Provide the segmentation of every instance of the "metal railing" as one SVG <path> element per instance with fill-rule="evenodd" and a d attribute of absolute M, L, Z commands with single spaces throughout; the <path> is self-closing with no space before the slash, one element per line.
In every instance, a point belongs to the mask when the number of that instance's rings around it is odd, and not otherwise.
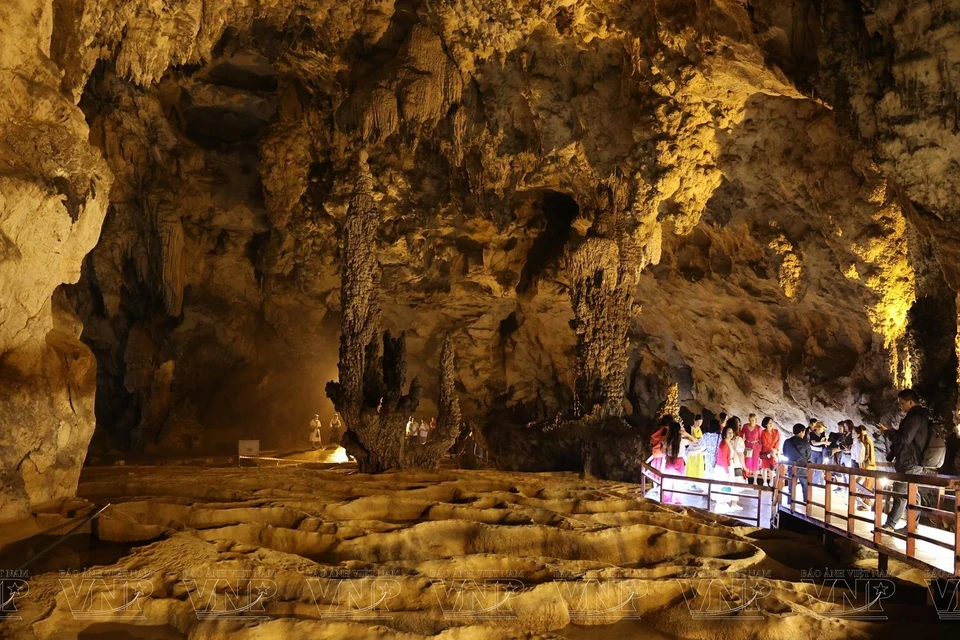
<path fill-rule="evenodd" d="M 819 525 L 828 530 L 852 539 L 879 552 L 881 565 L 885 565 L 888 556 L 941 572 L 945 569 L 919 557 L 916 542 L 921 541 L 947 551 L 953 575 L 960 575 L 960 538 L 956 530 L 960 522 L 960 501 L 956 496 L 960 483 L 960 476 L 901 474 L 889 471 L 816 464 L 803 466 L 790 463 L 781 463 L 776 484 L 776 508 L 771 511 L 774 519 L 781 510 Z M 906 527 L 904 531 L 882 529 L 885 503 L 897 497 L 906 498 Z M 939 523 L 947 534 L 941 540 L 919 532 L 917 519 L 921 514 Z M 857 504 L 872 502 L 873 518 L 858 514 Z M 905 541 L 905 552 L 883 541 L 883 535 Z M 795 499 L 801 474 L 806 481 L 807 487 L 802 500 Z M 921 504 L 920 493 L 935 496 L 935 506 Z M 813 495 L 814 488 L 824 489 L 823 502 L 815 502 Z M 846 499 L 834 495 L 834 486 L 846 489 Z M 858 521 L 872 525 L 868 531 L 857 532 Z M 945 508 L 950 492 L 954 495 L 952 508 Z M 905 483 L 905 491 L 895 491 L 896 483 Z M 817 507 L 823 511 L 822 519 L 814 514 Z M 838 499 L 845 503 L 836 511 Z"/>
<path fill-rule="evenodd" d="M 706 493 L 673 488 L 665 489 L 670 493 L 701 498 L 706 498 L 706 511 L 712 511 L 711 507 L 715 504 L 721 502 L 713 496 L 729 498 L 745 499 L 756 503 L 756 517 L 750 518 L 729 513 L 724 514 L 749 524 L 754 524 L 758 527 L 762 527 L 762 511 L 765 493 L 770 497 L 771 511 L 773 511 L 772 498 L 775 488 L 750 484 L 742 482 L 733 482 L 711 478 L 695 478 L 683 475 L 668 474 L 644 462 L 642 466 L 641 486 L 642 494 L 646 496 L 648 483 L 659 486 L 657 501 L 663 503 L 664 481 L 675 483 L 683 482 L 688 484 L 707 485 Z M 727 493 L 714 488 L 729 487 L 733 489 L 747 490 L 747 493 Z"/>

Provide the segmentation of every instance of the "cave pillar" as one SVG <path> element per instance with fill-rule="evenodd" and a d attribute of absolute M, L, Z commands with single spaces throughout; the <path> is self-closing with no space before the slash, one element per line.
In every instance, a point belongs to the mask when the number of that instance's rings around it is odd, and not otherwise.
<path fill-rule="evenodd" d="M 361 472 L 374 473 L 405 466 L 405 426 L 407 418 L 419 405 L 420 383 L 414 378 L 406 392 L 406 353 L 404 336 L 392 337 L 388 331 L 383 334 L 381 349 L 377 336 L 380 328 L 379 284 L 380 267 L 375 249 L 380 217 L 374 194 L 374 183 L 365 151 L 358 156 L 355 194 L 348 209 L 341 236 L 341 302 L 342 314 L 339 359 L 339 380 L 327 384 L 327 395 L 343 418 L 346 429 L 341 444 L 357 462 Z"/>
<path fill-rule="evenodd" d="M 571 325 L 576 334 L 575 361 L 575 416 L 600 420 L 623 415 L 624 388 L 629 356 L 628 332 L 632 322 L 633 302 L 632 290 L 636 283 L 636 272 L 627 229 L 627 189 L 622 180 L 614 178 L 600 186 L 601 210 L 592 230 L 594 235 L 586 239 L 573 253 L 568 262 L 572 284 L 571 299 L 574 315 Z"/>

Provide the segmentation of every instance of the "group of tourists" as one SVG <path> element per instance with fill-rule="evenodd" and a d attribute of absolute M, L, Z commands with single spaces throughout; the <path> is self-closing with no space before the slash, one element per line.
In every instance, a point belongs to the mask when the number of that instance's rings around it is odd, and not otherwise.
<path fill-rule="evenodd" d="M 323 438 L 322 431 L 323 425 L 318 413 L 313 418 L 310 422 L 310 440 L 314 449 L 319 449 L 323 448 Z M 329 425 L 329 441 L 334 444 L 338 444 L 342 435 L 342 430 L 343 426 L 340 417 L 338 413 L 335 413 Z"/>
<path fill-rule="evenodd" d="M 436 429 L 436 418 L 432 417 L 428 422 L 425 418 L 418 421 L 415 417 L 411 415 L 408 420 L 406 427 L 406 435 L 409 441 L 414 443 L 425 444 L 429 437 L 430 433 Z"/>
<path fill-rule="evenodd" d="M 663 416 L 651 439 L 652 457 L 649 464 L 663 472 L 686 476 L 692 480 L 707 478 L 761 485 L 773 486 L 781 456 L 781 433 L 773 418 L 765 417 L 758 423 L 756 414 L 750 413 L 744 425 L 738 416 L 728 416 L 723 411 L 705 428 L 702 415 L 697 414 L 689 430 L 685 428 L 681 419 L 670 415 Z M 670 494 L 663 499 L 668 502 L 680 502 Z"/>
<path fill-rule="evenodd" d="M 735 483 L 773 487 L 781 461 L 804 467 L 811 463 L 859 469 L 875 469 L 877 462 L 876 444 L 867 427 L 848 420 L 840 421 L 832 433 L 818 418 L 811 418 L 808 425 L 799 423 L 792 426 L 792 436 L 781 443 L 781 431 L 772 417 L 765 417 L 758 423 L 756 414 L 750 413 L 744 425 L 738 416 L 728 416 L 722 412 L 705 427 L 702 415 L 697 414 L 688 430 L 678 416 L 666 415 L 661 419 L 650 440 L 652 454 L 649 464 L 665 474 L 685 476 L 691 480 L 691 490 L 698 491 L 696 479 L 710 478 Z M 915 391 L 906 388 L 898 396 L 898 405 L 905 416 L 896 430 L 880 424 L 880 432 L 886 440 L 887 460 L 893 463 L 896 473 L 915 474 L 936 473 L 945 458 L 945 434 L 934 423 Z M 873 508 L 874 477 L 859 476 L 856 509 L 862 511 Z M 901 521 L 906 505 L 906 497 L 895 496 L 883 529 L 896 530 L 907 526 Z M 680 504 L 680 500 L 665 485 L 661 498 L 666 503 Z M 806 472 L 799 472 L 796 479 L 804 497 L 808 495 Z M 813 484 L 824 484 L 824 471 L 816 469 L 813 474 Z M 834 475 L 844 486 L 836 485 L 833 490 L 842 493 L 848 483 L 847 477 Z M 906 483 L 894 482 L 892 492 L 906 493 Z M 723 496 L 716 503 L 724 510 Z"/>
<path fill-rule="evenodd" d="M 422 444 L 426 442 L 431 432 L 436 429 L 436 418 L 424 419 L 417 420 L 414 416 L 410 416 L 407 423 L 405 432 L 408 439 L 413 442 Z M 310 422 L 310 440 L 315 449 L 322 449 L 324 439 L 322 433 L 323 423 L 317 413 Z M 342 433 L 343 426 L 339 414 L 335 413 L 329 425 L 330 443 L 339 443 Z"/>

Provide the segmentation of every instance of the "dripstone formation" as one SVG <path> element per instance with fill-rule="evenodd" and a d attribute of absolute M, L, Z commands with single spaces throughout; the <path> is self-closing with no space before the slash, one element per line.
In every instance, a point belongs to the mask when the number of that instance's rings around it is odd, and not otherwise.
<path fill-rule="evenodd" d="M 411 410 L 435 416 L 455 388 L 466 420 L 510 468 L 574 468 L 615 476 L 640 450 L 602 444 L 642 436 L 673 385 L 683 407 L 775 415 L 783 425 L 808 418 L 892 421 L 896 387 L 916 384 L 943 419 L 951 419 L 957 400 L 958 199 L 957 2 L 798 2 L 564 0 L 342 1 L 17 0 L 0 10 L 0 417 L 0 519 L 13 519 L 35 504 L 72 494 L 84 457 L 227 450 L 240 438 L 259 438 L 264 449 L 302 446 L 312 414 L 341 410 L 357 460 L 370 451 L 363 434 L 401 432 Z M 457 354 L 455 384 L 441 376 L 441 349 L 447 335 Z M 373 471 L 407 462 L 372 458 L 361 464 Z M 331 403 L 325 383 L 338 378 Z"/>

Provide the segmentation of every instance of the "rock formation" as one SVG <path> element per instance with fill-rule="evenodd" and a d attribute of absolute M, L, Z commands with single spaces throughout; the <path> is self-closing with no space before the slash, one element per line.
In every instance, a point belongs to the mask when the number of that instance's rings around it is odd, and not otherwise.
<path fill-rule="evenodd" d="M 59 73 L 51 62 L 50 11 L 32 11 L 31 2 L 17 2 L 0 8 L 0 149 L 0 417 L 0 521 L 22 517 L 30 505 L 73 495 L 94 427 L 95 360 L 89 348 L 80 341 L 81 324 L 59 288 L 80 278 L 80 262 L 98 241 L 113 178 L 98 152 L 88 144 L 88 130 L 79 108 L 58 90 Z"/>
<path fill-rule="evenodd" d="M 0 633 L 11 640 L 46 640 L 109 633 L 172 638 L 230 638 L 313 637 L 403 640 L 453 637 L 474 640 L 558 638 L 718 637 L 788 640 L 802 636 L 829 639 L 902 637 L 905 624 L 924 637 L 948 636 L 949 625 L 920 608 L 926 589 L 909 583 L 916 570 L 893 559 L 883 579 L 864 568 L 856 569 L 865 578 L 855 586 L 837 579 L 814 583 L 809 566 L 845 573 L 819 538 L 780 530 L 759 530 L 728 517 L 637 499 L 635 486 L 559 474 L 550 476 L 481 471 L 402 472 L 383 476 L 345 475 L 338 469 L 263 468 L 255 475 L 244 468 L 142 467 L 134 478 L 125 469 L 105 467 L 86 474 L 79 491 L 86 500 L 115 503 L 103 515 L 97 531 L 109 553 L 89 571 L 61 573 L 52 567 L 32 574 L 28 593 L 17 601 L 18 614 L 0 622 Z M 849 614 L 854 603 L 877 617 Z M 109 542 L 136 544 L 133 549 L 106 546 Z M 63 521 L 56 511 L 45 522 Z"/>
<path fill-rule="evenodd" d="M 351 225 L 357 153 L 367 149 L 378 224 L 368 248 L 380 268 L 380 327 L 403 335 L 409 373 L 423 382 L 423 412 L 434 412 L 441 336 L 450 335 L 459 355 L 463 417 L 491 433 L 549 419 L 585 402 L 640 427 L 651 419 L 673 383 L 684 407 L 773 414 L 785 425 L 814 414 L 824 420 L 890 421 L 895 387 L 915 382 L 946 417 L 957 403 L 957 191 L 955 1 L 909 4 L 896 0 L 808 3 L 590 0 L 403 2 L 71 1 L 20 0 L 1 8 L 3 210 L 0 220 L 0 350 L 4 384 L 2 473 L 7 514 L 70 492 L 93 427 L 92 353 L 96 360 L 95 456 L 109 449 L 226 448 L 242 437 L 260 438 L 265 448 L 303 445 L 311 415 L 333 413 L 323 385 L 337 374 L 339 328 L 350 311 L 342 301 L 340 234 Z M 610 340 L 577 341 L 577 330 L 596 335 L 591 314 L 608 294 L 620 310 Z M 604 188 L 614 176 L 628 197 L 619 218 Z M 606 284 L 585 290 L 600 260 Z M 625 389 L 615 383 L 625 365 Z"/>
<path fill-rule="evenodd" d="M 449 335 L 444 338 L 440 354 L 440 373 L 438 407 L 436 426 L 428 435 L 426 442 L 418 444 L 408 444 L 405 453 L 405 466 L 432 469 L 439 468 L 445 454 L 451 450 L 463 430 L 462 417 L 456 385 L 456 357 L 452 341 Z"/>
<path fill-rule="evenodd" d="M 418 379 L 414 378 L 406 390 L 407 361 L 404 334 L 394 339 L 388 330 L 383 333 L 382 353 L 378 343 L 381 316 L 379 303 L 380 267 L 375 252 L 369 249 L 375 245 L 380 217 L 373 195 L 373 182 L 365 151 L 359 157 L 357 192 L 352 201 L 343 228 L 341 249 L 342 265 L 339 380 L 327 383 L 327 395 L 346 423 L 343 446 L 357 462 L 361 472 L 374 473 L 411 466 L 434 468 L 438 466 L 443 456 L 452 446 L 460 428 L 460 411 L 453 384 L 453 350 L 448 336 L 441 351 L 440 412 L 438 427 L 424 443 L 407 443 L 405 424 L 419 404 L 421 390 Z"/>

